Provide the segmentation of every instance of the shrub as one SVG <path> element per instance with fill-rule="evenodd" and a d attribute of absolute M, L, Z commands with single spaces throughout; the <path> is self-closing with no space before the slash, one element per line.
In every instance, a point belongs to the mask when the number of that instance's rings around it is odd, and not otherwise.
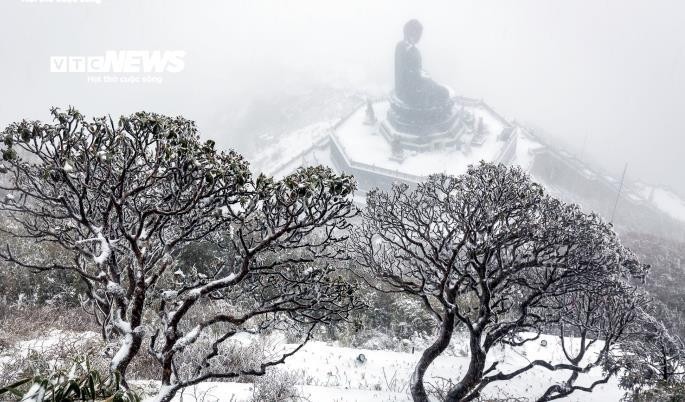
<path fill-rule="evenodd" d="M 389 191 L 375 189 L 368 193 L 361 223 L 354 231 L 349 244 L 354 260 L 365 269 L 361 274 L 375 277 L 383 291 L 403 293 L 417 300 L 436 319 L 434 342 L 424 350 L 411 379 L 411 395 L 416 402 L 429 401 L 423 377 L 437 357 L 446 351 L 457 329 L 465 327 L 469 340 L 469 367 L 447 393 L 446 400 L 452 402 L 477 399 L 488 384 L 509 380 L 537 367 L 560 372 L 566 379 L 543 390 L 538 401 L 558 399 L 576 391 L 588 392 L 620 371 L 613 358 L 617 346 L 633 332 L 641 330 L 636 313 L 649 303 L 647 296 L 630 282 L 628 278 L 643 277 L 646 269 L 631 252 L 622 245 L 612 227 L 595 214 L 584 214 L 578 205 L 568 205 L 550 196 L 520 168 L 483 163 L 458 176 L 435 174 L 414 188 L 402 183 L 393 185 Z M 564 353 L 562 361 L 533 360 L 518 367 L 506 367 L 498 361 L 488 362 L 494 347 L 505 345 L 518 346 L 537 341 L 542 333 L 558 333 Z M 604 376 L 587 386 L 578 385 L 580 376 L 599 364 L 605 368 Z M 582 347 L 571 352 L 563 340 L 570 335 L 580 337 Z"/>
<path fill-rule="evenodd" d="M 89 120 L 73 108 L 64 111 L 54 108 L 51 123 L 27 120 L 11 124 L 3 131 L 0 189 L 7 195 L 0 200 L 0 210 L 14 221 L 5 227 L 7 245 L 0 246 L 0 257 L 17 270 L 70 273 L 78 277 L 88 306 L 107 343 L 119 345 L 111 356 L 110 370 L 121 374 L 122 387 L 127 388 L 127 372 L 145 343 L 157 364 L 162 387 L 156 400 L 168 402 L 178 390 L 206 380 L 261 375 L 269 367 L 280 364 L 308 341 L 318 325 L 344 320 L 358 305 L 354 284 L 343 279 L 329 263 L 343 256 L 342 243 L 347 239 L 348 219 L 357 213 L 351 198 L 356 185 L 351 177 L 323 167 L 302 168 L 281 180 L 261 175 L 253 177 L 245 158 L 233 151 L 219 151 L 212 140 L 202 142 L 193 121 L 144 112 L 114 120 L 106 116 Z M 192 377 L 179 377 L 174 361 L 205 332 L 223 331 L 204 355 L 205 363 L 213 359 L 223 343 L 244 330 L 267 332 L 280 325 L 298 329 L 299 346 L 246 371 L 228 372 L 222 367 L 202 364 Z M 178 258 L 185 250 L 193 260 L 191 244 L 207 241 L 217 253 L 210 266 L 188 267 L 188 259 Z M 218 312 L 197 323 L 193 317 L 212 300 L 224 300 L 237 309 Z M 62 258 L 33 249 L 33 244 L 50 244 Z M 211 366 L 217 371 L 202 370 Z"/>
<path fill-rule="evenodd" d="M 265 375 L 257 378 L 254 383 L 252 399 L 253 402 L 281 402 L 307 400 L 300 393 L 296 386 L 298 378 L 296 374 L 280 369 L 268 370 Z"/>
<path fill-rule="evenodd" d="M 20 397 L 24 400 L 52 402 L 57 401 L 106 399 L 113 402 L 139 402 L 140 398 L 134 391 L 120 389 L 120 377 L 116 374 L 103 376 L 100 370 L 91 367 L 88 358 L 75 358 L 69 370 L 55 368 L 44 373 L 23 379 L 0 389 L 0 398 L 11 396 Z"/>

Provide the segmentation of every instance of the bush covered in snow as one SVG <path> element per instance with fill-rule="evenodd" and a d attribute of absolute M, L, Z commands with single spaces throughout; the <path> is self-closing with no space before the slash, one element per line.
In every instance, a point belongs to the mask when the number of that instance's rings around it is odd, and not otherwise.
<path fill-rule="evenodd" d="M 566 372 L 567 380 L 549 387 L 538 397 L 540 401 L 560 398 L 577 391 L 590 391 L 620 370 L 618 347 L 640 331 L 648 297 L 629 280 L 644 277 L 646 267 L 640 264 L 633 253 L 622 245 L 613 229 L 596 214 L 584 214 L 577 205 L 568 205 L 550 196 L 520 168 L 482 163 L 461 176 L 433 175 L 415 188 L 395 183 L 389 192 L 378 189 L 369 192 L 362 223 L 355 229 L 350 246 L 357 262 L 367 270 L 359 273 L 379 280 L 382 291 L 403 293 L 418 300 L 437 322 L 434 340 L 423 352 L 412 377 L 411 392 L 415 401 L 429 400 L 423 376 L 436 358 L 448 348 L 457 328 L 463 328 L 469 339 L 470 366 L 445 394 L 448 401 L 474 400 L 491 383 L 510 380 L 532 369 Z M 538 358 L 518 367 L 505 367 L 498 361 L 486 363 L 498 346 L 519 345 L 538 340 L 542 333 L 558 334 L 567 359 L 557 363 Z M 578 383 L 580 375 L 599 365 L 605 368 L 605 377 L 586 386 Z M 581 338 L 580 347 L 572 351 L 564 341 L 569 334 Z"/>
<path fill-rule="evenodd" d="M 256 379 L 254 383 L 252 399 L 253 402 L 293 402 L 307 400 L 301 394 L 296 385 L 298 381 L 298 375 L 281 369 L 271 369 L 264 375 Z"/>
<path fill-rule="evenodd" d="M 325 262 L 340 258 L 349 218 L 356 214 L 350 198 L 355 185 L 351 177 L 320 167 L 301 169 L 279 181 L 262 175 L 253 178 L 246 161 L 234 151 L 216 151 L 213 141 L 201 142 L 193 121 L 141 112 L 115 120 L 105 117 L 88 120 L 72 107 L 66 111 L 52 109 L 53 122 L 23 121 L 9 125 L 4 132 L 1 190 L 12 196 L 0 200 L 0 211 L 14 222 L 5 232 L 29 242 L 12 242 L 0 250 L 0 258 L 20 270 L 74 273 L 85 288 L 84 304 L 95 318 L 107 343 L 118 343 L 111 356 L 110 370 L 121 376 L 122 387 L 128 388 L 128 368 L 145 345 L 156 362 L 163 386 L 157 399 L 167 402 L 179 389 L 205 380 L 264 374 L 267 368 L 281 363 L 309 339 L 318 324 L 340 321 L 359 306 L 353 284 L 336 274 L 333 266 Z M 232 371 L 209 364 L 226 342 L 244 330 L 260 332 L 287 327 L 300 330 L 300 346 L 245 370 Z M 197 241 L 210 243 L 219 250 L 216 264 L 199 268 L 176 263 L 179 255 Z M 207 332 L 214 340 L 188 378 L 180 376 L 174 361 Z M 58 259 L 36 257 L 31 243 L 50 244 L 65 257 Z M 212 304 L 230 305 L 230 310 L 208 309 Z M 200 311 L 215 311 L 203 317 Z"/>

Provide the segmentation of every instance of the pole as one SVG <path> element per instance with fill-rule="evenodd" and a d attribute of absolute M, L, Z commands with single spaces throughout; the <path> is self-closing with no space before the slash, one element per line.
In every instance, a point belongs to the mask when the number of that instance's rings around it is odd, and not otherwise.
<path fill-rule="evenodd" d="M 584 156 L 586 145 L 588 137 L 588 131 L 586 131 L 584 136 L 580 151 L 578 158 L 581 162 Z"/>
<path fill-rule="evenodd" d="M 624 167 L 619 186 L 617 195 L 613 209 L 611 216 L 610 224 L 611 223 L 613 223 L 616 211 L 620 197 L 624 183 L 626 173 L 628 164 L 627 162 Z"/>

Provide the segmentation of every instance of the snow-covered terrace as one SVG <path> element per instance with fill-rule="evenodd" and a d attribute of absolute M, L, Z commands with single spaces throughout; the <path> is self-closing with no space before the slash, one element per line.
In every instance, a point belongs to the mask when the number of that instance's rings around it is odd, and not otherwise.
<path fill-rule="evenodd" d="M 473 114 L 476 121 L 481 117 L 487 134 L 482 145 L 467 145 L 457 149 L 452 147 L 428 151 L 405 151 L 403 160 L 392 159 L 393 152 L 390 144 L 378 131 L 378 125 L 365 125 L 365 108 L 361 107 L 338 125 L 332 135 L 333 142 L 340 150 L 350 167 L 391 176 L 410 181 L 420 181 L 431 173 L 462 174 L 470 164 L 477 164 L 480 160 L 500 162 L 509 154 L 509 147 L 515 146 L 515 130 L 509 139 L 503 141 L 499 136 L 509 124 L 481 102 L 462 103 L 465 110 Z M 384 100 L 373 103 L 375 113 L 380 121 L 385 117 L 390 103 Z"/>

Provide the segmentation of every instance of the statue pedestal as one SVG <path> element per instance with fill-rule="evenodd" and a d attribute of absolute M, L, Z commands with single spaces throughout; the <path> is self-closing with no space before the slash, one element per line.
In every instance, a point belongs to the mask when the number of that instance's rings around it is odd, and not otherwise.
<path fill-rule="evenodd" d="M 379 132 L 390 143 L 398 143 L 403 149 L 421 151 L 440 149 L 448 147 L 456 147 L 459 138 L 466 128 L 460 118 L 460 114 L 451 99 L 446 104 L 439 107 L 427 108 L 418 108 L 407 105 L 393 94 L 390 99 L 390 108 L 387 113 L 387 118 L 380 123 Z"/>
<path fill-rule="evenodd" d="M 397 130 L 405 133 L 417 135 L 425 135 L 448 130 L 452 125 L 457 116 L 453 100 L 449 99 L 443 104 L 435 106 L 425 106 L 411 105 L 399 98 L 393 93 L 390 98 L 390 108 L 387 114 L 387 119 L 394 127 Z"/>

